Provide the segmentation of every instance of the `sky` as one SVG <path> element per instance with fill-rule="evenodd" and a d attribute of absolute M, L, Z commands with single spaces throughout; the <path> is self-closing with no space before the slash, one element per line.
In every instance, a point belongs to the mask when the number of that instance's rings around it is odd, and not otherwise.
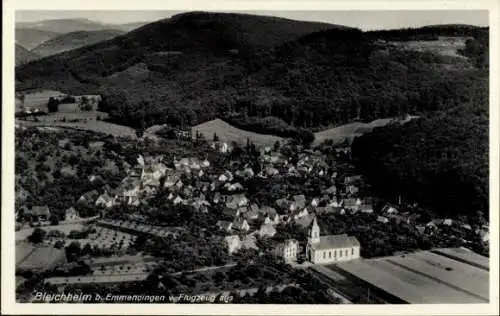
<path fill-rule="evenodd" d="M 244 13 L 284 17 L 299 20 L 324 22 L 360 28 L 364 30 L 389 29 L 439 24 L 468 24 L 480 26 L 488 26 L 488 11 L 454 10 L 426 11 L 238 11 Z M 169 17 L 175 14 L 182 13 L 180 11 L 85 11 L 16 11 L 16 22 L 31 22 L 52 19 L 84 18 L 103 23 L 118 24 L 136 22 L 150 22 Z"/>

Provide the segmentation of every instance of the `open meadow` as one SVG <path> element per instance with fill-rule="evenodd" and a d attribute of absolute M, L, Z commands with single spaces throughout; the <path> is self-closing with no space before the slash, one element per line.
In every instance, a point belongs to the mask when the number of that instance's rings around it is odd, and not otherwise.
<path fill-rule="evenodd" d="M 283 138 L 278 136 L 261 134 L 247 131 L 237 128 L 219 119 L 215 119 L 192 127 L 192 134 L 194 138 L 197 131 L 203 134 L 206 139 L 211 140 L 215 132 L 221 141 L 231 142 L 234 141 L 241 145 L 245 145 L 249 138 L 256 146 L 260 147 L 273 146 L 278 141 L 282 142 Z"/>

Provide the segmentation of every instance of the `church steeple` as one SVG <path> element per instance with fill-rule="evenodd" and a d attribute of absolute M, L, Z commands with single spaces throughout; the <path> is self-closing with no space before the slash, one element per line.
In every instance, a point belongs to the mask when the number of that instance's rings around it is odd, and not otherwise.
<path fill-rule="evenodd" d="M 320 242 L 320 229 L 318 223 L 317 225 L 317 220 L 315 216 L 312 223 L 311 227 L 310 225 L 309 233 L 309 237 L 310 243 L 314 244 Z"/>

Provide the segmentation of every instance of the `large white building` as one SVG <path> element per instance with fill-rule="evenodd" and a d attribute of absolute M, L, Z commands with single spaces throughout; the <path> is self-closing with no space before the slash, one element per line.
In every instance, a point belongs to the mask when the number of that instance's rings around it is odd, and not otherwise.
<path fill-rule="evenodd" d="M 320 230 L 315 217 L 309 231 L 309 235 L 306 250 L 306 255 L 309 261 L 315 264 L 327 264 L 337 262 L 342 262 L 357 259 L 360 257 L 360 243 L 355 237 L 344 234 L 342 235 L 332 235 L 320 236 Z"/>
<path fill-rule="evenodd" d="M 293 239 L 288 239 L 281 243 L 276 246 L 274 250 L 275 255 L 276 255 L 282 258 L 287 262 L 292 262 L 297 260 L 297 256 L 299 251 L 299 243 L 297 240 Z"/>

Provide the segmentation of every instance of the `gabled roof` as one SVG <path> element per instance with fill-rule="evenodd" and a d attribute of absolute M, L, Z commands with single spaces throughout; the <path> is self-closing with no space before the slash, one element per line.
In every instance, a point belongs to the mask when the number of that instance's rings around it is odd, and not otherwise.
<path fill-rule="evenodd" d="M 30 209 L 29 209 L 26 207 L 24 207 L 24 213 L 27 214 L 38 216 L 47 215 L 47 216 L 50 215 L 50 211 L 47 205 L 44 206 L 34 206 Z"/>
<path fill-rule="evenodd" d="M 268 224 L 264 224 L 260 227 L 259 234 L 262 235 L 272 235 L 276 234 L 276 230 L 273 225 Z"/>
<path fill-rule="evenodd" d="M 256 237 L 253 235 L 249 234 L 244 237 L 242 241 L 242 247 L 248 249 L 258 249 L 257 245 L 256 244 Z"/>
<path fill-rule="evenodd" d="M 261 207 L 260 212 L 269 216 L 273 216 L 277 215 L 277 210 L 269 206 L 265 205 L 266 206 L 262 206 L 262 209 Z"/>
<path fill-rule="evenodd" d="M 295 195 L 293 196 L 293 200 L 296 202 L 304 202 L 304 204 L 306 200 L 305 195 L 301 194 L 299 195 Z"/>
<path fill-rule="evenodd" d="M 222 229 L 227 230 L 231 227 L 232 223 L 233 222 L 222 220 L 217 222 L 217 226 Z"/>
<path fill-rule="evenodd" d="M 242 228 L 245 223 L 247 223 L 248 224 L 244 218 L 243 217 L 240 217 L 236 218 L 233 222 L 233 227 L 237 229 L 238 229 Z"/>
<path fill-rule="evenodd" d="M 227 196 L 226 202 L 226 206 L 231 207 L 237 207 L 242 201 L 246 201 L 248 200 L 244 194 L 237 194 L 233 195 Z"/>
<path fill-rule="evenodd" d="M 238 210 L 234 208 L 229 208 L 227 207 L 223 209 L 223 214 L 230 217 L 236 217 L 238 213 Z"/>
<path fill-rule="evenodd" d="M 285 198 L 281 198 L 277 200 L 275 201 L 277 202 L 275 202 L 278 207 L 283 208 L 287 207 L 290 202 L 291 201 L 289 201 Z"/>
<path fill-rule="evenodd" d="M 296 220 L 295 221 L 296 224 L 302 226 L 303 228 L 307 228 L 308 227 L 312 224 L 315 217 L 315 215 L 309 214 L 307 215 L 302 217 Z"/>
<path fill-rule="evenodd" d="M 94 190 L 87 192 L 81 196 L 83 197 L 83 198 L 89 201 L 95 200 L 99 196 L 99 192 L 97 190 Z"/>
<path fill-rule="evenodd" d="M 320 236 L 320 241 L 316 244 L 312 244 L 313 249 L 337 249 L 342 248 L 359 247 L 360 245 L 359 241 L 353 236 L 349 236 L 344 234 L 342 235 L 336 235 Z"/>
<path fill-rule="evenodd" d="M 105 201 L 111 201 L 113 198 L 106 192 L 102 194 L 98 197 L 97 201 L 98 200 L 101 199 Z"/>

